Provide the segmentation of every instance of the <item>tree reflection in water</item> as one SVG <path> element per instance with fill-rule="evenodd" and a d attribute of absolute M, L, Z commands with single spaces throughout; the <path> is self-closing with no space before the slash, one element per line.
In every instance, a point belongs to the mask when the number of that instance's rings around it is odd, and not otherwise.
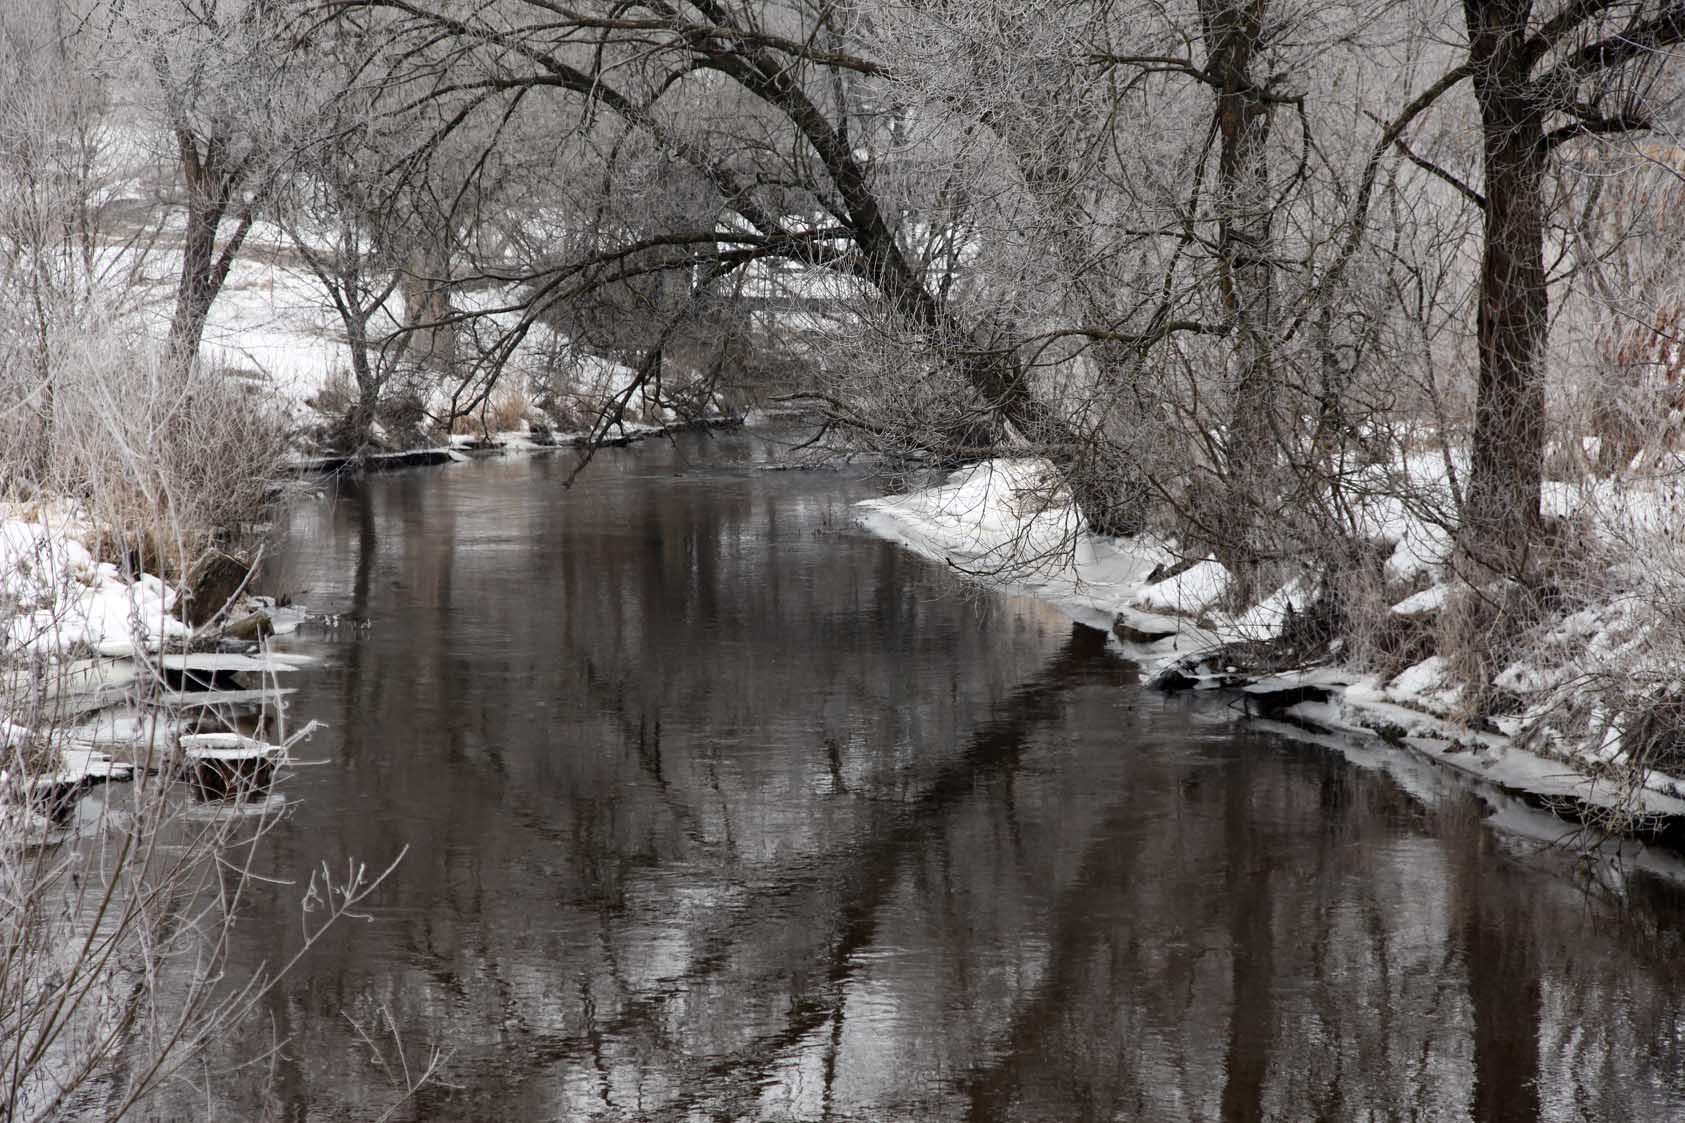
<path fill-rule="evenodd" d="M 225 1113 L 305 1119 L 368 1114 L 392 1094 L 352 1026 L 390 1016 L 409 1049 L 449 1048 L 444 1077 L 403 1109 L 423 1119 L 1661 1119 L 1685 1116 L 1678 1007 L 1680 892 L 1660 882 L 1626 881 L 1624 896 L 1586 891 L 1570 863 L 1489 828 L 1489 803 L 1448 777 L 1381 753 L 1360 768 L 1336 752 L 1250 729 L 1218 703 L 1149 696 L 1103 638 L 1030 601 L 975 594 L 942 569 L 844 527 L 864 481 L 750 470 L 767 446 L 740 436 L 606 454 L 577 489 L 560 491 L 566 461 L 510 461 L 368 480 L 295 521 L 288 575 L 320 609 L 366 615 L 372 627 L 324 640 L 325 666 L 304 685 L 296 717 L 331 721 L 330 766 L 303 771 L 273 857 L 278 874 L 349 853 L 377 862 L 407 842 L 413 849 L 370 923 L 317 952 L 273 1001 L 259 1041 L 286 1040 L 273 1080 L 229 1088 Z M 242 928 L 246 961 L 274 960 L 289 947 L 292 903 L 279 892 Z"/>

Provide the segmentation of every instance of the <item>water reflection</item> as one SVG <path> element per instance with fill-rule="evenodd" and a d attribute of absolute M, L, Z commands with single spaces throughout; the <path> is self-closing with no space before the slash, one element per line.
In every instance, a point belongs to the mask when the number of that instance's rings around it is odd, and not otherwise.
<path fill-rule="evenodd" d="M 412 1058 L 435 1042 L 452 1052 L 441 1079 L 400 1108 L 400 1119 L 1670 1119 L 1682 1114 L 1680 893 L 1656 881 L 1623 880 L 1624 893 L 1588 892 L 1564 860 L 1488 827 L 1489 805 L 1447 777 L 1383 753 L 1361 762 L 1245 727 L 1219 706 L 1145 695 L 1102 638 L 1026 601 L 977 596 L 937 567 L 844 529 L 862 482 L 746 471 L 765 446 L 737 437 L 607 455 L 574 492 L 560 492 L 565 461 L 504 462 L 370 480 L 298 518 L 287 576 L 317 606 L 371 622 L 330 639 L 293 715 L 328 720 L 327 765 L 299 775 L 274 859 L 282 873 L 350 853 L 376 863 L 413 846 L 374 917 L 312 951 L 245 1050 L 284 1039 L 270 1079 L 227 1088 L 222 1114 L 300 1119 L 370 1117 L 392 1101 L 392 1081 L 358 1031 L 363 1026 L 391 1069 L 397 1038 Z M 245 963 L 286 955 L 297 920 L 286 892 L 264 898 L 242 930 Z"/>

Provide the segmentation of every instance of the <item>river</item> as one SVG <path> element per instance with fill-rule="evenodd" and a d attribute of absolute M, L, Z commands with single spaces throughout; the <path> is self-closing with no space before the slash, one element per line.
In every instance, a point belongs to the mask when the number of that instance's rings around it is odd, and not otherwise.
<path fill-rule="evenodd" d="M 291 810 L 272 835 L 266 870 L 294 884 L 255 891 L 236 932 L 235 971 L 282 960 L 298 947 L 301 886 L 314 865 L 405 858 L 366 910 L 309 951 L 240 1040 L 221 1043 L 218 1064 L 280 1048 L 217 1087 L 212 1117 L 310 1120 L 379 1118 L 433 1047 L 446 1053 L 435 1077 L 391 1116 L 433 1120 L 1657 1120 L 1685 1118 L 1685 895 L 1675 881 L 1541 846 L 1551 821 L 1389 748 L 1313 744 L 1249 722 L 1221 699 L 1154 695 L 1106 639 L 1033 600 L 988 593 L 853 526 L 852 503 L 879 490 L 862 475 L 758 471 L 774 448 L 755 434 L 733 432 L 604 452 L 570 491 L 568 456 L 505 459 L 357 479 L 293 510 L 271 584 L 344 621 L 294 641 L 321 661 L 300 677 L 289 720 L 326 722 L 283 787 Z"/>

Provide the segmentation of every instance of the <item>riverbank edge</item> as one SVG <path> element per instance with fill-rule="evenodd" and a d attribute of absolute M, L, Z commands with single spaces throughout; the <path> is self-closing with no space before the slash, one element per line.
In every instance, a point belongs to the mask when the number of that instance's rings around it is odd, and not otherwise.
<path fill-rule="evenodd" d="M 1032 578 L 978 573 L 961 551 L 950 550 L 899 498 L 861 501 L 857 521 L 865 531 L 946 566 L 1005 594 L 1036 598 L 1055 607 L 1076 623 L 1108 633 L 1125 656 L 1139 665 L 1146 686 L 1167 693 L 1210 691 L 1240 703 L 1247 715 L 1268 720 L 1273 727 L 1304 729 L 1308 744 L 1333 735 L 1355 744 L 1378 741 L 1396 747 L 1553 815 L 1572 831 L 1589 829 L 1685 853 L 1685 798 L 1589 772 L 1578 761 L 1527 747 L 1506 733 L 1474 730 L 1385 692 L 1375 676 L 1334 662 L 1280 672 L 1256 672 L 1214 661 L 1230 644 L 1188 616 L 1172 612 L 1143 612 L 1133 604 L 1146 582 L 1107 583 L 1043 569 Z M 1117 542 L 1100 538 L 1081 530 L 1072 553 L 1094 555 L 1097 549 L 1119 550 Z"/>
<path fill-rule="evenodd" d="M 415 467 L 434 467 L 457 462 L 514 454 L 625 447 L 649 439 L 691 432 L 738 429 L 746 426 L 744 415 L 717 415 L 663 425 L 630 424 L 623 427 L 618 435 L 595 438 L 586 432 L 540 436 L 525 432 L 496 433 L 487 437 L 455 440 L 446 445 L 363 455 L 337 454 L 293 458 L 286 465 L 286 471 L 295 476 L 328 475 L 332 476 L 365 474 Z"/>

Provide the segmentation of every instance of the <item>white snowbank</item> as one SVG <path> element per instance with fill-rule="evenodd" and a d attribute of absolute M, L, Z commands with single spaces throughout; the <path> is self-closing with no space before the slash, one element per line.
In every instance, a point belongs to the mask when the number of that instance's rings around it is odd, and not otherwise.
<path fill-rule="evenodd" d="M 120 655 L 157 648 L 161 639 L 190 635 L 190 628 L 168 614 L 176 599 L 175 591 L 155 576 L 144 574 L 134 581 L 125 580 L 111 563 L 95 563 L 89 551 L 59 523 L 10 519 L 0 522 L 0 590 L 9 618 L 5 640 L 12 647 L 42 653 L 59 653 L 75 648 L 91 649 L 101 655 Z"/>
<path fill-rule="evenodd" d="M 1120 617 L 1133 631 L 1164 637 L 1142 647 L 1165 655 L 1237 640 L 1264 640 L 1278 635 L 1289 618 L 1312 601 L 1315 589 L 1296 580 L 1237 615 L 1216 608 L 1229 587 L 1230 574 L 1210 557 L 1171 577 L 1150 583 L 1153 574 L 1180 561 L 1175 544 L 1145 534 L 1131 539 L 1103 537 L 1090 532 L 1062 487 L 1051 464 L 1039 459 L 996 459 L 959 470 L 938 485 L 903 495 L 864 501 L 862 523 L 871 531 L 1006 591 L 1031 594 L 1050 601 L 1081 622 L 1108 629 Z"/>
<path fill-rule="evenodd" d="M 1215 604 L 1225 593 L 1231 580 L 1227 569 L 1213 559 L 1208 558 L 1185 571 L 1157 583 L 1145 586 L 1135 595 L 1134 602 L 1144 608 L 1196 614 Z"/>
<path fill-rule="evenodd" d="M 1120 608 L 1129 605 L 1154 569 L 1175 559 L 1173 553 L 1154 540 L 1126 541 L 1092 536 L 1058 486 L 1050 464 L 1040 460 L 991 460 L 954 472 L 940 485 L 911 493 L 862 502 L 863 524 L 876 533 L 1005 590 L 1033 594 L 1051 601 L 1078 620 L 1107 628 Z"/>
<path fill-rule="evenodd" d="M 1309 607 L 1316 591 L 1306 580 L 1294 581 L 1236 615 L 1220 611 L 1230 576 L 1214 558 L 1205 558 L 1178 575 L 1148 584 L 1147 577 L 1177 558 L 1173 542 L 1100 538 L 1089 532 L 1043 460 L 1007 460 L 977 464 L 924 491 L 861 503 L 866 528 L 1007 591 L 1041 596 L 1084 623 L 1114 630 L 1149 674 L 1175 665 L 1182 680 L 1207 688 L 1236 685 L 1235 669 L 1200 660 L 1199 654 L 1231 641 L 1274 638 L 1293 614 Z M 1445 659 L 1435 654 L 1389 680 L 1328 665 L 1272 676 L 1250 689 L 1265 696 L 1305 686 L 1325 691 L 1330 702 L 1300 702 L 1287 713 L 1326 728 L 1403 739 L 1426 756 L 1503 786 L 1545 796 L 1569 796 L 1595 807 L 1685 815 L 1685 781 L 1651 770 L 1635 781 L 1605 778 L 1594 765 L 1624 758 L 1619 728 L 1607 728 L 1596 744 L 1569 744 L 1531 737 L 1524 748 L 1515 737 L 1598 670 L 1609 674 L 1640 659 L 1655 618 L 1655 607 L 1628 593 L 1570 615 L 1556 624 L 1540 654 L 1502 669 L 1493 685 L 1523 695 L 1527 709 L 1477 733 L 1457 723 L 1462 696 Z M 1430 579 L 1429 587 L 1391 606 L 1397 615 L 1429 615 L 1444 606 L 1450 587 L 1446 567 L 1453 544 L 1440 519 L 1417 513 L 1432 504 L 1379 497 L 1365 502 L 1358 525 L 1377 541 L 1393 546 L 1386 568 L 1395 581 Z M 1596 487 L 1575 493 L 1558 487 L 1550 505 L 1578 513 L 1594 498 L 1603 504 L 1589 513 L 1607 533 L 1655 533 L 1682 504 L 1660 497 L 1602 496 Z M 1425 457 L 1406 466 L 1412 484 L 1426 494 L 1446 485 L 1443 458 Z"/>
<path fill-rule="evenodd" d="M 1407 669 L 1394 678 L 1387 688 L 1387 694 L 1400 701 L 1420 699 L 1440 691 L 1444 687 L 1448 674 L 1448 667 L 1443 657 L 1436 655 Z"/>
<path fill-rule="evenodd" d="M 1437 584 L 1410 596 L 1392 606 L 1391 613 L 1406 616 L 1420 615 L 1438 611 L 1444 604 L 1450 587 L 1445 584 Z"/>

